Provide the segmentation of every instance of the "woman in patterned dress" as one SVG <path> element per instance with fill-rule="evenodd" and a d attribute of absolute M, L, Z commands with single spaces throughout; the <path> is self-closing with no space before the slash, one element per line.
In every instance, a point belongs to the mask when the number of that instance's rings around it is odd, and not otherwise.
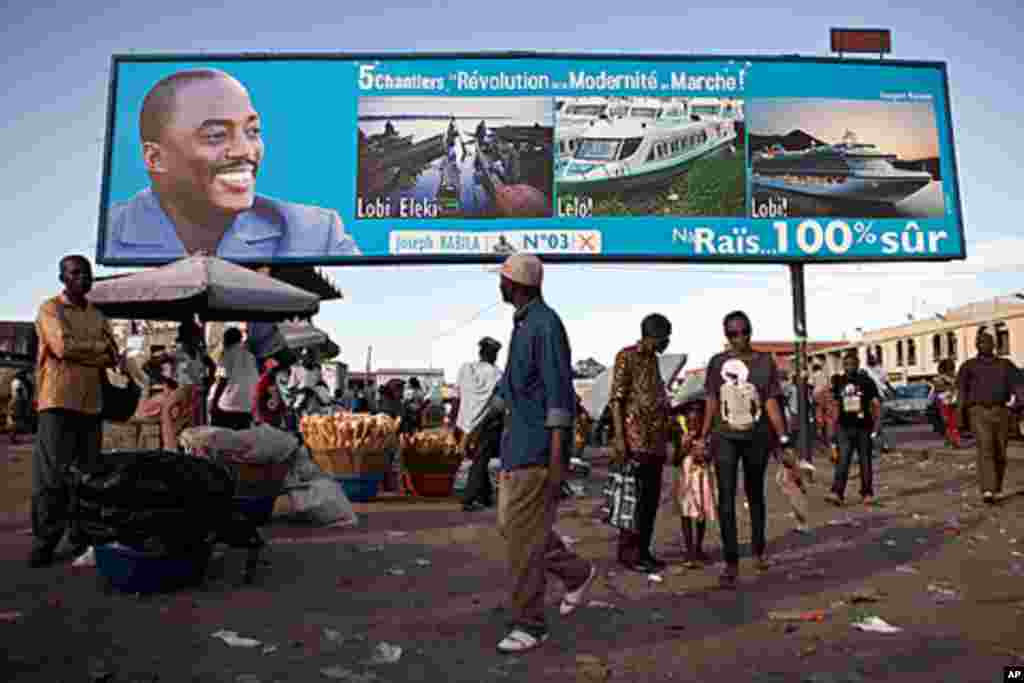
<path fill-rule="evenodd" d="M 685 566 L 694 569 L 709 561 L 702 548 L 708 521 L 717 521 L 717 488 L 713 461 L 709 458 L 699 463 L 692 454 L 692 444 L 702 437 L 700 433 L 704 418 L 704 399 L 690 400 L 679 407 L 683 437 L 681 445 L 674 457 L 674 463 L 677 467 L 674 479 L 674 499 L 681 518 L 682 532 L 686 553 Z"/>

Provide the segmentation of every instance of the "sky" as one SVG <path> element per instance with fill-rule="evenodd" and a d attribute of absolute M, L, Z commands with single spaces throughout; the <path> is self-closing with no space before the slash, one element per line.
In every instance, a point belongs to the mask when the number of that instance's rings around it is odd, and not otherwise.
<path fill-rule="evenodd" d="M 203 3 L 185 0 L 176 3 L 96 2 L 11 3 L 0 9 L 2 72 L 0 145 L 6 162 L 0 168 L 0 215 L 5 216 L 7 239 L 0 243 L 4 273 L 10 278 L 0 320 L 32 320 L 41 301 L 59 291 L 56 262 L 66 253 L 95 254 L 111 53 L 130 53 L 544 50 L 548 51 L 829 56 L 829 27 L 887 27 L 893 31 L 893 58 L 947 61 L 968 255 L 963 263 L 807 266 L 808 332 L 814 340 L 852 339 L 855 331 L 899 324 L 911 316 L 930 316 L 949 307 L 1023 290 L 1020 171 L 1024 94 L 1014 83 L 1024 50 L 1020 37 L 1024 12 L 1016 1 L 947 5 L 869 0 L 851 5 L 848 15 L 828 10 L 825 3 L 798 1 L 779 9 L 751 2 L 682 3 L 658 0 L 596 7 L 593 2 L 521 0 L 493 17 L 481 3 L 462 0 L 381 0 L 371 3 Z M 575 359 L 593 357 L 608 365 L 618 349 L 637 340 L 641 318 L 655 310 L 669 316 L 674 326 L 670 352 L 689 353 L 694 368 L 722 347 L 721 316 L 741 307 L 751 314 L 756 339 L 786 340 L 794 338 L 789 274 L 785 266 L 548 265 L 544 283 L 545 297 L 566 322 Z M 452 382 L 461 363 L 474 358 L 482 335 L 508 340 L 513 312 L 499 300 L 497 276 L 490 266 L 360 266 L 323 269 L 345 294 L 345 300 L 325 303 L 315 321 L 339 343 L 345 363 L 363 369 L 371 346 L 373 367 L 441 367 Z"/>

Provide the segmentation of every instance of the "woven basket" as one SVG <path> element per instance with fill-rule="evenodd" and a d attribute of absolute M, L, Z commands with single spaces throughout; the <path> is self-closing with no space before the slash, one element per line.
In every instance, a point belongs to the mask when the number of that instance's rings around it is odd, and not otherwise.
<path fill-rule="evenodd" d="M 424 497 L 448 497 L 452 495 L 455 477 L 455 473 L 444 473 L 410 472 L 409 474 L 412 491 L 408 493 Z"/>
<path fill-rule="evenodd" d="M 383 473 L 388 469 L 388 459 L 386 453 L 382 451 L 370 452 L 358 452 L 354 453 L 346 449 L 310 449 L 311 456 L 314 461 L 324 472 L 333 476 L 348 476 Z"/>

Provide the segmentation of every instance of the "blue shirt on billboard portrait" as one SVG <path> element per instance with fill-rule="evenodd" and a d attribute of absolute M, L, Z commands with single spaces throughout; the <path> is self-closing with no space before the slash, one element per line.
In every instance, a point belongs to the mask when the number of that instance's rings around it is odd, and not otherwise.
<path fill-rule="evenodd" d="M 530 466 L 548 466 L 550 459 L 551 428 L 571 430 L 575 423 L 576 394 L 572 382 L 571 351 L 566 330 L 559 316 L 542 299 L 536 299 L 516 311 L 505 372 L 496 390 L 506 409 L 506 418 L 501 449 L 501 469 L 505 471 Z M 564 442 L 563 455 L 567 462 L 572 447 L 569 434 Z"/>
<path fill-rule="evenodd" d="M 314 206 L 291 203 L 257 195 L 251 208 L 238 215 L 219 243 L 216 256 L 230 260 L 261 261 L 276 258 L 312 258 L 343 255 L 361 255 L 360 250 L 352 237 L 345 232 L 340 216 L 335 211 Z M 111 259 L 177 259 L 185 256 L 185 249 L 170 218 L 165 212 L 151 189 L 147 188 L 126 201 L 114 203 L 109 210 L 104 255 Z"/>

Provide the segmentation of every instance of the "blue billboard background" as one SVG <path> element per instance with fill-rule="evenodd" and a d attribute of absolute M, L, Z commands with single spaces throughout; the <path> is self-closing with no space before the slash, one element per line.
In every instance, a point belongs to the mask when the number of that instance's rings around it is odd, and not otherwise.
<path fill-rule="evenodd" d="M 114 58 L 106 162 L 99 217 L 98 262 L 108 265 L 144 265 L 172 261 L 167 255 L 119 249 L 126 212 L 115 223 L 111 207 L 126 206 L 150 185 L 139 140 L 139 115 L 143 97 L 158 79 L 186 69 L 213 68 L 227 72 L 245 86 L 260 117 L 265 153 L 258 172 L 257 194 L 302 207 L 316 207 L 337 213 L 339 224 L 324 223 L 357 246 L 349 250 L 321 250 L 297 240 L 278 250 L 223 252 L 232 260 L 327 265 L 401 262 L 486 262 L 498 260 L 505 249 L 532 251 L 562 261 L 684 261 L 743 262 L 940 260 L 966 257 L 944 63 L 781 58 L 735 58 L 451 55 L 311 56 L 146 57 L 134 55 Z M 384 215 L 374 213 L 360 183 L 361 149 L 357 130 L 378 131 L 384 120 L 367 115 L 392 102 L 422 109 L 481 111 L 507 103 L 511 113 L 577 97 L 622 99 L 655 97 L 695 106 L 704 100 L 740 102 L 745 113 L 741 132 L 729 146 L 743 159 L 743 185 L 737 213 L 690 215 L 655 209 L 600 215 L 585 193 L 559 191 L 560 181 L 534 182 L 533 194 L 550 202 L 548 213 L 512 215 L 485 206 L 495 183 L 485 181 L 476 191 L 484 208 L 452 217 L 403 209 L 402 197 L 415 204 L 413 191 L 399 196 Z M 849 112 L 856 101 L 926 110 L 936 139 L 934 164 L 936 207 L 922 213 L 865 209 L 848 202 L 836 206 L 814 200 L 815 210 L 780 209 L 785 192 L 759 202 L 754 183 L 761 152 L 750 149 L 760 113 L 782 100 L 830 110 Z M 442 184 L 446 176 L 439 162 L 403 179 L 401 164 L 385 169 L 410 187 Z M 473 148 L 474 116 L 454 114 L 464 141 L 461 157 L 483 155 L 484 142 Z M 276 220 L 283 230 L 303 230 L 303 221 L 284 209 Z M 557 113 L 536 125 L 553 126 L 556 144 L 560 131 Z M 458 199 L 463 211 L 473 197 L 464 192 Z M 394 119 L 400 136 L 404 125 L 400 115 Z M 816 143 L 837 143 L 809 135 Z M 136 236 L 150 227 L 135 225 Z M 784 122 L 773 132 L 786 133 Z"/>

